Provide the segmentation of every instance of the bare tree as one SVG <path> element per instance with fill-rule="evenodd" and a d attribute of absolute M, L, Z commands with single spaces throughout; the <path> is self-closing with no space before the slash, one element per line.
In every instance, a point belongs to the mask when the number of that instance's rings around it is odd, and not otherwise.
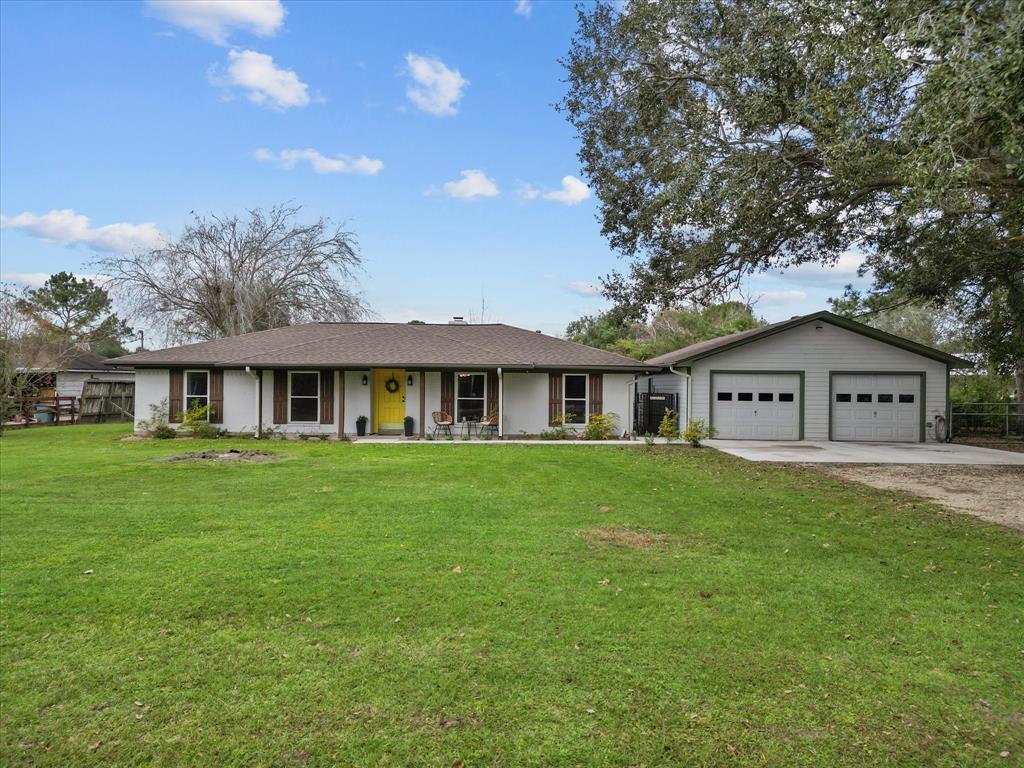
<path fill-rule="evenodd" d="M 253 209 L 245 222 L 236 216 L 196 216 L 180 237 L 160 248 L 101 259 L 98 263 L 133 316 L 142 319 L 174 342 L 211 339 L 315 320 L 339 321 L 354 320 L 369 314 L 356 288 L 355 273 L 362 264 L 354 235 L 322 218 L 308 225 L 295 221 L 302 208 L 278 204 L 268 210 Z"/>

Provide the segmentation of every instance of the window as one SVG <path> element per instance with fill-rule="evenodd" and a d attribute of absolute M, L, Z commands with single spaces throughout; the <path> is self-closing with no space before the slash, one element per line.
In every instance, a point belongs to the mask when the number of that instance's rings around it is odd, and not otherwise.
<path fill-rule="evenodd" d="M 737 399 L 740 401 L 753 401 L 753 393 L 747 392 L 740 392 Z"/>
<path fill-rule="evenodd" d="M 915 403 L 915 398 L 913 394 L 899 394 L 898 399 L 899 403 Z"/>
<path fill-rule="evenodd" d="M 758 394 L 758 402 L 774 402 L 774 394 L 769 392 L 762 392 Z"/>
<path fill-rule="evenodd" d="M 189 410 L 195 406 L 209 406 L 209 375 L 208 371 L 186 371 L 185 376 L 185 410 Z"/>
<path fill-rule="evenodd" d="M 789 392 L 781 392 L 778 397 L 779 402 L 794 402 L 794 394 Z"/>
<path fill-rule="evenodd" d="M 893 403 L 893 394 L 877 394 L 877 403 Z"/>
<path fill-rule="evenodd" d="M 717 401 L 732 401 L 733 397 L 731 392 L 717 392 Z"/>
<path fill-rule="evenodd" d="M 845 393 L 837 393 L 835 396 L 835 401 L 838 403 L 850 403 L 852 399 L 851 398 L 851 394 Z"/>
<path fill-rule="evenodd" d="M 484 415 L 485 404 L 486 374 L 482 373 L 458 373 L 457 381 L 456 421 L 480 421 Z"/>
<path fill-rule="evenodd" d="M 564 374 L 563 401 L 563 412 L 568 423 L 570 416 L 572 424 L 585 424 L 587 420 L 587 396 L 588 376 L 584 374 Z"/>
<path fill-rule="evenodd" d="M 296 422 L 314 423 L 319 421 L 319 373 L 315 371 L 309 372 L 294 371 L 289 373 L 289 422 Z"/>
<path fill-rule="evenodd" d="M 869 394 L 858 393 L 856 399 L 857 403 L 872 403 L 872 394 L 868 393 Z"/>

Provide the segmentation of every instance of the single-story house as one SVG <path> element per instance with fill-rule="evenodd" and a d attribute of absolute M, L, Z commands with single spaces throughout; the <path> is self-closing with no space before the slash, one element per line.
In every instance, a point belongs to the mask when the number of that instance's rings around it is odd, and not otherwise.
<path fill-rule="evenodd" d="M 81 398 L 85 382 L 89 380 L 131 382 L 134 376 L 132 370 L 113 370 L 106 364 L 109 359 L 88 350 L 62 350 L 56 345 L 45 345 L 36 351 L 33 358 L 24 362 L 22 370 L 31 371 L 33 379 L 40 390 L 40 395 L 44 397 L 68 397 Z"/>
<path fill-rule="evenodd" d="M 670 395 L 682 423 L 696 417 L 715 427 L 721 439 L 919 441 L 936 439 L 936 419 L 949 417 L 949 370 L 971 366 L 965 360 L 824 311 L 697 344 L 642 362 L 547 335 L 502 324 L 310 323 L 116 358 L 108 363 L 136 370 L 136 424 L 149 415 L 149 406 L 165 400 L 172 419 L 195 403 L 209 406 L 211 421 L 233 432 L 273 430 L 285 433 L 354 435 L 358 417 L 365 416 L 369 434 L 399 434 L 406 417 L 412 417 L 416 435 L 433 430 L 432 412 L 448 412 L 457 423 L 497 414 L 499 435 L 538 434 L 565 413 L 582 425 L 595 413 L 617 413 L 619 431 L 636 430 L 636 406 L 646 396 Z"/>
<path fill-rule="evenodd" d="M 136 426 L 150 415 L 150 406 L 165 401 L 172 421 L 194 404 L 209 405 L 210 420 L 231 432 L 260 432 L 269 427 L 280 433 L 355 435 L 359 416 L 366 417 L 368 434 L 401 434 L 405 418 L 413 418 L 414 434 L 423 435 L 433 430 L 432 412 L 446 412 L 458 423 L 498 415 L 498 435 L 536 434 L 547 429 L 557 414 L 572 414 L 575 424 L 584 424 L 592 413 L 616 413 L 619 431 L 627 430 L 635 376 L 656 370 L 644 362 L 505 324 L 469 324 L 457 320 L 447 324 L 345 323 L 313 322 L 155 351 L 140 352 L 111 360 L 111 364 L 135 368 Z"/>
<path fill-rule="evenodd" d="M 939 439 L 944 433 L 936 430 L 938 418 L 949 424 L 949 376 L 952 369 L 973 367 L 969 361 L 827 312 L 819 312 L 698 343 L 645 361 L 664 370 L 645 380 L 648 389 L 675 394 L 683 417 L 701 419 L 717 429 L 719 439 L 914 442 Z"/>

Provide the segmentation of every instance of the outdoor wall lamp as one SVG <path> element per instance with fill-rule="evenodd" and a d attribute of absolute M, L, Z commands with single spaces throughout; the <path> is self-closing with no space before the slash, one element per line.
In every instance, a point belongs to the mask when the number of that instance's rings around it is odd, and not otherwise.
<path fill-rule="evenodd" d="M 365 386 L 368 384 L 368 377 L 365 373 L 362 377 L 362 385 Z"/>
<path fill-rule="evenodd" d="M 414 380 L 412 374 L 409 374 L 407 378 L 407 386 L 410 386 L 409 387 L 413 386 Z"/>

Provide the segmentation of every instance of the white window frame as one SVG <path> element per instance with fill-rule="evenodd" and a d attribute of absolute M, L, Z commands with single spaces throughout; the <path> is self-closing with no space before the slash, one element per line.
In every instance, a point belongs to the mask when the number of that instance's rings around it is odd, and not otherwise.
<path fill-rule="evenodd" d="M 289 424 L 319 424 L 320 420 L 319 416 L 320 412 L 321 372 L 318 370 L 296 370 L 294 371 L 288 370 L 288 410 L 287 415 Z M 301 395 L 297 396 L 292 394 L 292 380 L 293 374 L 316 374 L 316 381 L 315 396 L 311 396 Z M 308 421 L 297 421 L 292 419 L 292 399 L 312 400 L 316 400 L 315 419 Z"/>
<path fill-rule="evenodd" d="M 455 422 L 461 424 L 460 401 L 464 400 L 473 401 L 480 400 L 482 403 L 482 414 L 481 419 L 488 418 L 486 397 L 487 389 L 487 371 L 459 371 L 455 373 Z M 483 395 L 481 398 L 471 397 L 464 398 L 459 396 L 458 390 L 459 376 L 476 376 L 483 376 Z"/>
<path fill-rule="evenodd" d="M 570 376 L 582 376 L 584 379 L 584 396 L 583 400 L 584 406 L 584 416 L 583 421 L 572 420 L 571 425 L 586 425 L 589 420 L 589 374 L 583 373 L 563 373 L 562 390 L 562 409 L 563 423 L 567 412 L 566 407 L 566 402 L 571 401 L 578 402 L 581 398 L 566 398 L 567 389 L 566 384 L 566 378 Z"/>
<path fill-rule="evenodd" d="M 189 403 L 189 399 L 202 399 L 207 409 L 207 420 L 209 420 L 210 390 L 210 371 L 203 369 L 185 369 L 183 379 L 183 388 L 182 409 L 183 413 L 187 412 L 190 408 Z M 206 395 L 190 395 L 188 392 L 189 374 L 203 374 L 206 378 Z"/>

